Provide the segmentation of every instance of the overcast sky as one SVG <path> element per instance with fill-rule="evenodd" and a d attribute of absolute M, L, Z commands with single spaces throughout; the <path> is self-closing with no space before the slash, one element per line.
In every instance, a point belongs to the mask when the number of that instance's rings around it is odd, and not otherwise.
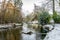
<path fill-rule="evenodd" d="M 26 15 L 32 12 L 34 8 L 34 4 L 38 4 L 38 3 L 42 1 L 40 0 L 22 0 L 23 4 L 22 9 L 25 14 Z M 39 5 L 40 5 L 40 4 L 39 3 Z"/>
<path fill-rule="evenodd" d="M 34 3 L 40 6 L 42 5 L 40 4 L 47 2 L 46 0 L 22 0 L 23 4 L 22 9 L 25 14 L 26 15 L 33 11 L 34 7 Z M 55 6 L 57 12 L 58 10 L 60 13 L 60 7 L 56 1 L 55 4 L 56 8 Z M 59 0 L 57 0 L 57 1 L 58 1 Z M 50 11 L 51 13 L 51 10 Z"/>
<path fill-rule="evenodd" d="M 26 15 L 32 12 L 34 8 L 34 4 L 39 4 L 39 2 L 43 1 L 41 0 L 22 0 L 23 4 L 22 8 L 22 12 L 26 13 L 24 14 Z M 0 0 L 1 3 L 2 0 Z"/>

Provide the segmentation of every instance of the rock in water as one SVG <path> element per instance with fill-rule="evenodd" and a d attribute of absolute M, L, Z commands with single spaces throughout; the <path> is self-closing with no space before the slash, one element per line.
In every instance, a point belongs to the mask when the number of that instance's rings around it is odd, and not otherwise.
<path fill-rule="evenodd" d="M 31 34 L 33 33 L 31 31 L 26 33 L 24 32 L 21 33 L 32 35 Z"/>

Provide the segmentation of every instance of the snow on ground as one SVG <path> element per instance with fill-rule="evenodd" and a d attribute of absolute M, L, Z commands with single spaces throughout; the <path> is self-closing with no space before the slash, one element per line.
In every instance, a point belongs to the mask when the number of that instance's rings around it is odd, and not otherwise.
<path fill-rule="evenodd" d="M 9 28 L 13 26 L 9 24 L 8 24 L 6 25 L 0 25 L 0 28 Z"/>
<path fill-rule="evenodd" d="M 55 24 L 55 27 L 51 32 L 47 33 L 47 34 L 44 40 L 60 40 L 60 24 Z"/>
<path fill-rule="evenodd" d="M 43 28 L 46 29 L 44 28 L 49 27 L 49 30 L 52 30 L 53 29 L 53 25 L 46 24 L 48 25 L 44 25 Z"/>

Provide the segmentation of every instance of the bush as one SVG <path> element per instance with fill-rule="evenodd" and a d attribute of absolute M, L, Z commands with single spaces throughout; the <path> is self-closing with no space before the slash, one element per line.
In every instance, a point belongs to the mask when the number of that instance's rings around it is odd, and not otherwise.
<path fill-rule="evenodd" d="M 56 11 L 53 15 L 53 19 L 55 23 L 60 23 L 60 15 L 57 15 Z"/>
<path fill-rule="evenodd" d="M 40 20 L 38 20 L 41 25 L 44 25 L 49 23 L 51 17 L 50 16 L 48 12 L 42 12 L 41 14 L 40 12 L 38 19 Z"/>

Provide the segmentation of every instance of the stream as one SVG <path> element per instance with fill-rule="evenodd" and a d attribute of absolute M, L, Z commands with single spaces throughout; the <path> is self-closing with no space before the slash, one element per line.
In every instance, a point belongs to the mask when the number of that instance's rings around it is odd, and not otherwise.
<path fill-rule="evenodd" d="M 23 22 L 22 30 L 19 29 L 21 28 L 10 30 L 6 29 L 8 30 L 6 30 L 5 26 L 4 29 L 0 29 L 0 40 L 42 40 L 41 37 L 41 33 L 37 32 L 39 30 L 36 31 L 35 29 L 31 28 L 29 28 L 28 24 L 24 23 Z M 60 24 L 55 24 L 55 26 L 53 30 L 52 30 L 48 33 L 47 34 L 45 38 L 43 39 L 46 40 L 60 40 Z M 4 24 L 3 26 L 0 26 L 1 27 L 3 28 Z M 31 34 L 28 33 L 31 32 Z M 8 25 L 8 27 L 9 27 L 9 26 Z"/>
<path fill-rule="evenodd" d="M 26 33 L 30 31 L 33 32 L 31 35 L 27 34 L 22 34 L 22 40 L 41 40 L 40 35 L 41 34 L 37 33 L 36 32 L 34 29 L 30 28 L 28 28 L 28 24 L 24 23 L 22 32 L 25 32 Z"/>
<path fill-rule="evenodd" d="M 20 40 L 41 40 L 40 33 L 36 32 L 35 29 L 32 29 L 32 28 L 28 28 L 28 24 L 25 23 L 23 23 L 22 30 L 18 32 L 20 34 L 21 37 L 19 37 L 19 35 L 16 35 L 16 31 L 10 30 L 14 32 L 16 37 L 17 37 L 16 39 L 14 38 L 14 34 L 8 33 L 8 34 L 6 33 L 6 31 L 4 32 L 2 31 L 2 29 L 0 30 L 1 33 L 0 33 L 0 40 L 19 40 L 20 39 Z M 25 34 L 25 33 L 32 32 L 31 34 Z M 6 39 L 6 35 L 5 34 L 7 34 L 7 39 Z M 24 32 L 24 33 L 20 33 L 20 32 Z M 6 30 L 6 29 L 5 29 Z"/>

